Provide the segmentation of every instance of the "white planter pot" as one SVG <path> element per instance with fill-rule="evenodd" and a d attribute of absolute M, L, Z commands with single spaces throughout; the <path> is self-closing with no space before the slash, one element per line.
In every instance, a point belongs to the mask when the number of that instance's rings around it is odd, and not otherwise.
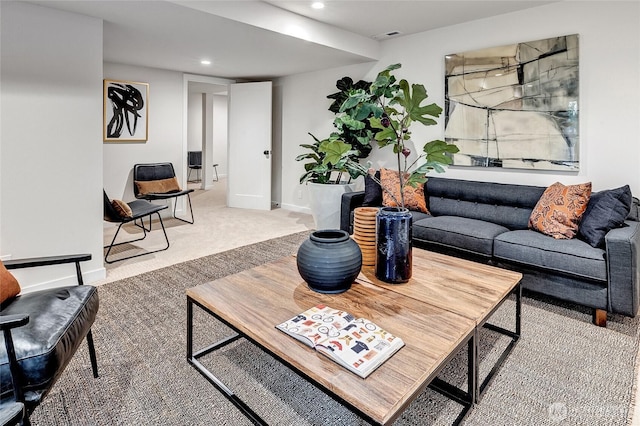
<path fill-rule="evenodd" d="M 340 220 L 341 198 L 343 193 L 352 192 L 356 189 L 357 183 L 347 184 L 328 184 L 308 183 L 310 206 L 317 230 L 336 229 L 340 229 Z"/>

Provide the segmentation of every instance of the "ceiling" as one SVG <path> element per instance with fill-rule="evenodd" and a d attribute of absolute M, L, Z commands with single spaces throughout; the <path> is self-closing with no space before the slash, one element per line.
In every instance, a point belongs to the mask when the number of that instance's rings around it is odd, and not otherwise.
<path fill-rule="evenodd" d="M 315 10 L 310 7 L 312 1 L 298 0 L 279 1 L 264 0 L 268 3 L 291 12 L 313 19 L 368 37 L 381 40 L 388 38 L 386 34 L 397 31 L 401 33 L 393 37 L 413 34 L 470 21 L 517 11 L 555 2 L 545 1 L 500 0 L 496 1 L 474 0 L 447 0 L 443 1 L 429 0 L 401 0 L 389 1 L 369 0 L 325 1 L 325 9 Z"/>
<path fill-rule="evenodd" d="M 280 1 L 276 0 L 195 1 L 183 0 L 159 1 L 132 1 L 98 0 L 88 1 L 48 0 L 44 1 L 27 1 L 42 6 L 85 15 L 103 20 L 103 55 L 106 62 L 136 65 L 239 80 L 259 80 L 376 60 L 381 40 L 398 37 L 547 4 L 554 1 L 486 1 L 482 0 L 462 1 L 414 0 L 410 1 L 326 0 L 324 10 L 310 8 L 311 1 L 303 0 Z M 201 65 L 203 58 L 211 61 L 211 65 Z M 392 31 L 400 34 L 387 37 Z"/>

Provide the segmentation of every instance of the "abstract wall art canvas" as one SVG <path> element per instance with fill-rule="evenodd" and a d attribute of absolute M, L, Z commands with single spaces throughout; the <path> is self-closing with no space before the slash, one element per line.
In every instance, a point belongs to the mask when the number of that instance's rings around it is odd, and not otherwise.
<path fill-rule="evenodd" d="M 540 170 L 575 171 L 579 170 L 579 62 L 578 35 L 576 34 L 449 55 L 445 56 L 445 138 L 447 142 L 456 144 L 461 151 L 453 157 L 453 166 L 495 167 Z"/>
<path fill-rule="evenodd" d="M 148 141 L 148 120 L 149 84 L 145 83 L 104 79 L 103 106 L 104 110 L 103 125 L 103 138 L 105 142 Z"/>

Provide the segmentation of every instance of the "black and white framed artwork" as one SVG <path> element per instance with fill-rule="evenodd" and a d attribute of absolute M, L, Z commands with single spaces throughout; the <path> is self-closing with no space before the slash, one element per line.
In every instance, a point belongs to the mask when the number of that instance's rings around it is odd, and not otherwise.
<path fill-rule="evenodd" d="M 148 119 L 149 83 L 104 79 L 103 106 L 104 110 L 103 125 L 103 138 L 105 142 L 136 141 L 148 141 Z"/>

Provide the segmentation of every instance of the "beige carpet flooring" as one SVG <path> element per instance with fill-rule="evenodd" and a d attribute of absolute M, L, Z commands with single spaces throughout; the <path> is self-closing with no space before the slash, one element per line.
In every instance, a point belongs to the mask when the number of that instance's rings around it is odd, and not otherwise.
<path fill-rule="evenodd" d="M 193 225 L 171 218 L 163 219 L 170 244 L 169 249 L 155 253 L 106 265 L 107 278 L 93 284 L 100 285 L 171 265 L 254 243 L 314 228 L 314 223 L 311 215 L 293 212 L 279 208 L 265 211 L 239 209 L 226 207 L 226 178 L 213 183 L 213 189 L 201 190 L 199 184 L 190 183 L 189 187 L 197 190 L 191 194 L 195 221 Z M 157 220 L 152 225 L 153 231 L 143 240 L 132 244 L 128 244 L 112 249 L 114 257 L 141 253 L 163 247 L 165 242 Z M 121 230 L 117 241 L 131 240 L 141 235 L 141 230 L 133 225 L 127 225 Z M 109 245 L 118 226 L 105 222 L 104 233 L 104 245 Z"/>
<path fill-rule="evenodd" d="M 192 194 L 192 199 L 195 221 L 193 225 L 170 218 L 164 220 L 167 233 L 171 245 L 168 250 L 119 262 L 106 266 L 107 274 L 105 279 L 93 284 L 100 285 L 197 258 L 262 241 L 314 228 L 312 216 L 281 209 L 274 209 L 270 211 L 259 211 L 230 208 L 226 207 L 226 179 L 213 183 L 213 188 L 207 191 L 199 189 L 200 185 L 191 183 L 189 187 L 197 190 Z M 123 245 L 116 251 L 125 254 L 140 253 L 162 247 L 164 240 L 156 222 L 153 222 L 154 231 L 144 240 L 133 245 Z M 140 234 L 139 229 L 131 225 L 124 228 L 119 238 L 132 239 Z M 105 223 L 104 234 L 105 246 L 110 242 L 117 228 L 111 224 Z M 640 404 L 635 404 L 633 416 L 629 424 L 640 426 Z M 638 378 L 636 389 L 640 384 L 640 375 L 636 366 Z M 594 359 L 595 363 L 608 361 Z"/>

